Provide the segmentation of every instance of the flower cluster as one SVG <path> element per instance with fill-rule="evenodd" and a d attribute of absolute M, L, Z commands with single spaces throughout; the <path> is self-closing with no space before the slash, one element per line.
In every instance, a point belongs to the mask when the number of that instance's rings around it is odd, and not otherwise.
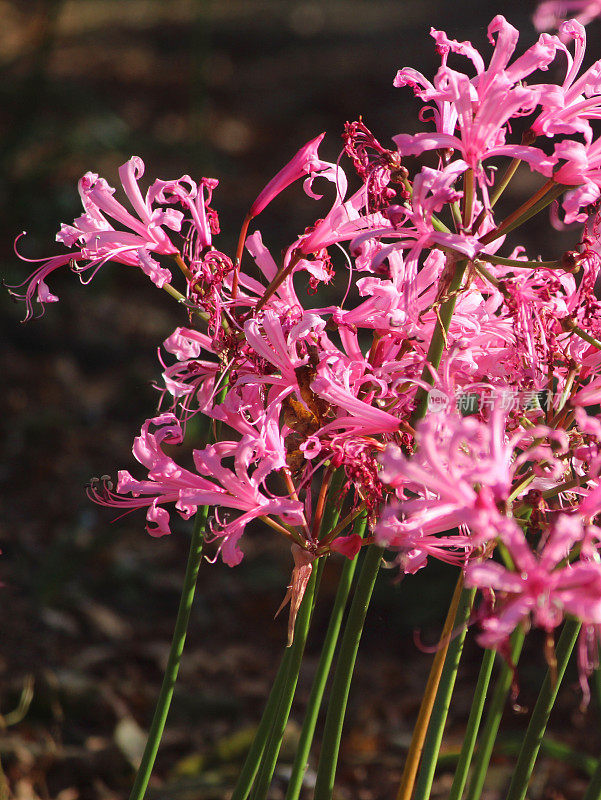
<path fill-rule="evenodd" d="M 601 117 L 601 60 L 582 70 L 587 35 L 578 20 L 563 24 L 560 36 L 541 34 L 536 43 L 518 54 L 518 31 L 500 15 L 487 28 L 492 52 L 487 61 L 473 45 L 431 30 L 442 64 L 432 80 L 411 68 L 400 69 L 394 85 L 411 88 L 424 105 L 420 117 L 431 130 L 396 134 L 386 148 L 361 121 L 346 125 L 343 138 L 349 169 L 318 156 L 323 134 L 306 144 L 261 191 L 244 220 L 236 253 L 218 249 L 219 222 L 211 200 L 217 180 L 155 180 L 144 196 L 138 185 L 144 165 L 134 157 L 120 169 L 121 181 L 131 209 L 119 202 L 106 182 L 90 172 L 79 182 L 84 214 L 57 234 L 69 252 L 42 261 L 23 292 L 29 317 L 35 304 L 56 301 L 45 281 L 56 268 L 69 264 L 87 281 L 108 260 L 139 269 L 184 307 L 188 320 L 164 342 L 162 412 L 145 422 L 133 450 L 145 474 L 141 480 L 121 471 L 116 487 L 95 483 L 89 491 L 99 503 L 145 510 L 151 535 L 169 534 L 174 514 L 188 520 L 202 505 L 214 508 L 208 535 L 227 565 L 240 563 L 246 526 L 257 519 L 290 541 L 300 587 L 315 557 L 337 551 L 353 559 L 362 545 L 374 542 L 393 551 L 403 573 L 416 572 L 432 557 L 458 564 L 480 595 L 481 644 L 502 649 L 515 626 L 533 623 L 550 632 L 568 615 L 582 620 L 589 644 L 601 629 L 600 530 L 594 522 L 601 509 L 601 423 L 594 414 L 601 397 L 601 324 L 594 289 L 600 270 L 601 143 L 591 124 Z M 330 183 L 331 207 L 324 217 L 298 234 L 280 258 L 274 258 L 255 223 L 276 196 L 300 179 L 309 198 L 319 177 Z M 553 202 L 556 224 L 579 223 L 573 250 L 548 261 L 529 253 L 512 231 Z M 501 409 L 478 406 L 467 416 L 453 406 L 428 414 L 429 390 L 452 396 L 488 391 L 527 395 L 530 402 Z M 505 219 L 496 219 L 496 202 L 520 167 L 534 172 L 540 189 Z M 176 455 L 191 415 L 208 417 L 215 441 L 195 444 L 188 467 Z M 352 521 L 363 516 L 370 523 L 367 537 L 349 531 Z M 514 127 L 525 132 L 515 142 Z M 592 663 L 583 648 L 582 664 Z"/>

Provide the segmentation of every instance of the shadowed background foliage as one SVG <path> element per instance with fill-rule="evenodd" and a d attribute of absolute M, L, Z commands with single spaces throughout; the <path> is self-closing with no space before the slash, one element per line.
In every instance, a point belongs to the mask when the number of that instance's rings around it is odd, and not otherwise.
<path fill-rule="evenodd" d="M 23 280 L 30 270 L 11 253 L 15 234 L 27 230 L 19 251 L 32 259 L 59 253 L 53 234 L 79 212 L 77 178 L 90 169 L 117 185 L 117 167 L 135 153 L 146 162 L 146 181 L 183 175 L 219 177 L 214 203 L 221 220 L 220 249 L 232 253 L 243 216 L 262 186 L 303 143 L 327 130 L 321 154 L 334 161 L 339 156 L 343 124 L 360 116 L 386 145 L 394 133 L 421 129 L 411 91 L 392 88 L 396 68 L 410 64 L 430 77 L 438 65 L 428 32 L 431 25 L 486 49 L 486 25 L 500 9 L 523 33 L 524 46 L 534 41 L 529 3 L 505 0 L 501 9 L 491 2 L 424 0 L 335 0 L 331 2 L 160 0 L 0 0 L 0 213 L 2 275 L 9 285 Z M 187 529 L 181 524 L 170 539 L 150 540 L 140 514 L 112 522 L 115 514 L 90 504 L 83 489 L 90 476 L 134 468 L 130 441 L 156 406 L 157 346 L 185 318 L 175 304 L 135 272 L 110 264 L 85 288 L 67 270 L 49 283 L 61 300 L 40 319 L 21 325 L 23 309 L 1 293 L 2 455 L 2 613 L 0 617 L 0 710 L 8 725 L 0 737 L 0 755 L 16 797 L 95 800 L 125 797 L 166 658 L 187 548 Z M 154 796 L 164 798 L 224 798 L 261 707 L 285 637 L 286 619 L 271 620 L 288 583 L 291 556 L 273 537 L 259 531 L 245 539 L 248 557 L 239 568 L 203 565 L 182 677 L 158 764 Z M 372 609 L 351 704 L 340 778 L 340 797 L 374 799 L 392 797 L 430 657 L 414 648 L 413 629 L 434 642 L 450 591 L 448 570 L 435 569 L 396 585 L 393 572 L 383 574 Z M 276 254 L 319 213 L 298 187 L 276 201 L 259 223 L 264 239 Z M 449 729 L 457 744 L 476 667 L 468 657 Z M 301 681 L 296 720 L 308 691 L 325 615 L 309 643 L 309 669 Z M 532 255 L 570 244 L 570 236 L 553 241 L 532 225 Z M 331 564 L 324 577 L 325 614 L 340 564 Z M 577 773 L 564 787 L 566 797 L 580 796 Z M 521 191 L 537 185 L 526 169 L 518 180 Z M 586 730 L 586 717 L 575 715 L 577 729 Z M 541 670 L 541 657 L 535 654 L 532 673 Z M 434 789 L 444 797 L 444 773 Z M 21 700 L 28 711 L 10 716 Z M 564 701 L 574 710 L 574 692 Z M 528 691 L 527 668 L 520 678 Z"/>

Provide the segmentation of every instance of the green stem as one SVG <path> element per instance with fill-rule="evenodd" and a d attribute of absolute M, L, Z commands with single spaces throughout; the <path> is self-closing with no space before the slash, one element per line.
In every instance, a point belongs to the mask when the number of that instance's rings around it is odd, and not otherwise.
<path fill-rule="evenodd" d="M 383 549 L 372 544 L 367 549 L 347 620 L 335 671 L 325 724 L 314 795 L 314 800 L 331 800 L 343 726 L 353 672 L 364 623 L 372 592 L 382 559 Z"/>
<path fill-rule="evenodd" d="M 319 662 L 308 702 L 307 709 L 294 762 L 285 800 L 298 800 L 301 789 L 317 721 L 339 634 L 358 558 L 352 560 L 346 559 L 342 572 L 328 626 Z M 367 522 L 367 518 L 365 514 L 355 524 L 354 533 L 363 536 Z"/>
<path fill-rule="evenodd" d="M 601 757 L 597 764 L 597 766 L 590 783 L 582 800 L 601 800 Z"/>
<path fill-rule="evenodd" d="M 467 727 L 450 793 L 449 800 L 461 800 L 467 780 L 470 765 L 482 716 L 496 654 L 494 650 L 486 649 L 484 653 L 468 720 Z"/>
<path fill-rule="evenodd" d="M 451 699 L 467 630 L 467 625 L 475 595 L 475 589 L 464 589 L 461 595 L 454 626 L 456 631 L 454 637 L 449 645 L 424 745 L 421 768 L 415 790 L 414 800 L 425 800 L 429 798 Z"/>
<path fill-rule="evenodd" d="M 425 740 L 438 690 L 446 657 L 450 642 L 461 597 L 463 593 L 463 574 L 460 573 L 449 607 L 436 653 L 431 666 L 426 686 L 423 694 L 417 719 L 413 731 L 412 736 L 398 790 L 395 800 L 411 800 Z"/>
<path fill-rule="evenodd" d="M 256 776 L 267 741 L 273 727 L 275 715 L 278 709 L 280 699 L 287 676 L 292 649 L 287 647 L 272 686 L 270 694 L 252 744 L 233 792 L 231 800 L 246 800 Z"/>
<path fill-rule="evenodd" d="M 328 491 L 329 495 L 325 508 L 318 535 L 320 542 L 331 537 L 331 533 L 325 533 L 333 530 L 337 530 L 336 526 L 340 517 L 346 492 L 343 492 L 345 484 L 348 480 L 344 468 L 338 468 L 334 474 Z"/>
<path fill-rule="evenodd" d="M 472 168 L 469 168 L 464 174 L 463 218 L 462 220 L 463 226 L 463 230 L 466 230 L 470 224 L 473 210 L 474 192 L 474 173 Z"/>
<path fill-rule="evenodd" d="M 565 382 L 565 385 L 558 404 L 557 409 L 557 416 L 562 411 L 565 405 L 572 390 L 577 371 L 576 369 L 571 369 Z"/>
<path fill-rule="evenodd" d="M 528 269 L 544 268 L 549 269 L 566 269 L 562 265 L 561 260 L 547 261 L 531 261 L 507 258 L 496 255 L 490 255 L 483 253 L 479 253 L 477 258 L 482 261 L 497 265 Z"/>
<path fill-rule="evenodd" d="M 490 198 L 490 207 L 493 208 L 513 177 L 521 162 L 520 158 L 514 158 L 506 170 L 506 171 L 499 183 L 495 185 L 494 190 Z M 487 209 L 483 206 L 472 227 L 473 234 L 477 232 L 487 213 Z"/>
<path fill-rule="evenodd" d="M 456 305 L 456 295 L 461 285 L 468 261 L 463 260 L 456 263 L 454 273 L 448 288 L 448 297 L 441 305 L 438 319 L 436 323 L 430 343 L 426 359 L 427 363 L 437 369 L 440 363 L 453 313 Z M 424 417 L 427 409 L 428 392 L 420 386 L 416 394 L 416 405 L 410 423 L 414 428 L 417 421 Z M 425 366 L 422 373 L 422 380 L 430 385 L 434 384 L 431 371 Z"/>
<path fill-rule="evenodd" d="M 482 734 L 479 740 L 474 769 L 470 783 L 467 800 L 478 800 L 481 794 L 499 727 L 504 707 L 513 679 L 513 668 L 518 662 L 525 636 L 524 632 L 520 625 L 513 633 L 511 639 L 511 665 L 503 661 L 484 726 Z"/>
<path fill-rule="evenodd" d="M 521 163 L 521 159 L 517 158 L 514 158 L 509 165 L 499 183 L 495 185 L 494 190 L 491 196 L 490 201 L 491 207 L 494 207 L 504 191 L 507 187 Z"/>
<path fill-rule="evenodd" d="M 564 674 L 571 654 L 580 630 L 581 625 L 579 621 L 571 619 L 565 623 L 557 645 L 556 652 L 557 665 L 556 672 L 549 669 L 542 686 L 527 729 L 506 800 L 523 800 L 525 796 L 544 733 Z"/>
<path fill-rule="evenodd" d="M 191 610 L 193 604 L 198 573 L 202 557 L 203 535 L 207 522 L 210 506 L 201 506 L 197 511 L 195 516 L 185 575 L 167 664 L 141 762 L 128 800 L 143 800 L 152 771 L 169 711 L 183 651 Z M 217 397 L 216 403 L 221 405 L 227 392 L 228 376 L 226 375 Z M 209 432 L 205 441 L 211 440 Z"/>
<path fill-rule="evenodd" d="M 574 325 L 568 329 L 590 344 L 591 344 L 598 349 L 601 349 L 601 341 L 600 341 L 578 326 Z"/>
<path fill-rule="evenodd" d="M 325 559 L 319 559 L 315 564 L 298 613 L 294 631 L 294 641 L 289 649 L 290 655 L 288 659 L 287 668 L 269 737 L 266 743 L 252 796 L 253 800 L 265 800 L 271 783 L 285 730 L 288 721 L 296 687 L 313 609 L 313 599 L 321 577 Z"/>
<path fill-rule="evenodd" d="M 546 207 L 564 193 L 569 187 L 566 185 L 555 183 L 551 178 L 546 184 L 527 201 L 506 218 L 498 227 L 480 238 L 480 242 L 485 245 L 510 232 L 521 225 Z"/>
<path fill-rule="evenodd" d="M 198 572 L 202 557 L 203 537 L 209 510 L 209 506 L 203 506 L 198 510 L 195 519 L 182 591 L 166 669 L 143 755 L 130 796 L 130 800 L 142 800 L 145 794 L 161 739 L 169 710 L 178 673 L 194 596 Z"/>

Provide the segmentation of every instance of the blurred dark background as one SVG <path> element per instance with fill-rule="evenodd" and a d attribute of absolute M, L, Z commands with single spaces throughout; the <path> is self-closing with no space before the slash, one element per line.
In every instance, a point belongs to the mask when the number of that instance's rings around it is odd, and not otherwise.
<path fill-rule="evenodd" d="M 221 219 L 220 249 L 232 253 L 244 213 L 267 180 L 309 139 L 327 130 L 321 155 L 335 161 L 340 151 L 343 124 L 360 116 L 385 145 L 394 133 L 419 129 L 412 92 L 392 88 L 396 69 L 409 64 L 431 76 L 439 64 L 428 32 L 432 25 L 488 51 L 485 26 L 499 10 L 524 32 L 520 48 L 534 41 L 530 3 L 505 0 L 502 6 L 476 0 L 334 0 L 330 2 L 161 0 L 0 0 L 0 188 L 1 270 L 6 284 L 19 283 L 30 270 L 11 253 L 14 236 L 26 229 L 19 251 L 33 259 L 58 253 L 55 231 L 79 213 L 77 178 L 90 169 L 117 186 L 117 167 L 135 153 L 147 163 L 144 184 L 185 174 L 220 178 L 213 200 Z M 0 711 L 7 727 L 0 734 L 0 757 L 18 799 L 97 800 L 125 798 L 158 689 L 176 609 L 188 544 L 186 525 L 171 537 L 155 541 L 145 534 L 142 513 L 114 521 L 115 513 L 90 504 L 83 489 L 90 477 L 136 467 L 130 452 L 133 438 L 156 406 L 157 346 L 186 317 L 140 274 L 108 264 L 86 288 L 67 270 L 48 281 L 61 303 L 48 306 L 44 317 L 21 325 L 24 309 L 1 292 L 2 455 L 1 466 Z M 152 798 L 225 798 L 259 715 L 285 639 L 286 614 L 272 621 L 289 579 L 290 555 L 273 537 L 260 532 L 245 538 L 246 559 L 238 569 L 203 564 L 182 674 L 157 767 Z M 413 644 L 415 628 L 428 644 L 436 640 L 454 580 L 448 569 L 435 567 L 397 584 L 394 571 L 383 572 L 370 615 L 351 701 L 340 776 L 340 797 L 375 800 L 393 797 L 430 658 Z M 314 204 L 294 187 L 275 202 L 260 224 L 265 242 L 277 252 L 316 216 Z M 293 719 L 300 721 L 340 564 L 334 561 L 324 573 L 324 616 L 317 621 Z M 457 706 L 450 720 L 450 747 L 458 746 L 477 665 L 477 649 L 468 638 L 466 663 L 457 689 Z M 578 694 L 571 681 L 562 715 L 572 714 L 576 739 L 585 735 L 591 718 L 577 712 Z M 564 797 L 581 796 L 582 774 L 560 781 Z M 555 767 L 544 764 L 532 797 L 543 797 Z M 533 251 L 549 255 L 549 236 L 532 227 Z M 495 765 L 501 788 L 512 763 L 501 758 Z M 544 662 L 535 645 L 530 672 L 539 674 Z M 436 796 L 444 796 L 449 776 L 443 772 L 436 782 Z M 527 700 L 528 668 L 520 675 Z M 526 189 L 533 180 L 526 170 L 520 180 Z M 288 732 L 292 742 L 298 729 L 293 721 Z"/>

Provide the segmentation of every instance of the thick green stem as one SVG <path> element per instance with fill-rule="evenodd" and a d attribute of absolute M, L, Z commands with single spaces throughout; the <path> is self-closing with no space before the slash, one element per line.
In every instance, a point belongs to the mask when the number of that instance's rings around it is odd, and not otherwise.
<path fill-rule="evenodd" d="M 474 195 L 474 173 L 472 168 L 469 168 L 464 174 L 464 185 L 463 208 L 463 229 L 466 230 L 469 226 L 472 218 Z"/>
<path fill-rule="evenodd" d="M 257 731 L 232 795 L 231 800 L 246 800 L 249 794 L 262 761 L 264 751 L 274 726 L 274 722 L 280 705 L 280 700 L 288 676 L 289 666 L 293 651 L 292 647 L 286 649 L 272 688 Z M 334 501 L 326 505 L 322 522 L 322 530 L 326 530 L 337 522 L 341 508 L 340 492 L 342 488 L 342 482 L 345 476 L 344 470 L 339 470 L 334 477 L 330 488 L 330 492 L 334 491 Z"/>
<path fill-rule="evenodd" d="M 565 623 L 557 645 L 556 651 L 557 669 L 549 669 L 544 680 L 527 729 L 506 800 L 524 800 L 543 736 L 565 671 L 580 630 L 581 624 L 578 620 L 569 620 Z"/>
<path fill-rule="evenodd" d="M 145 794 L 161 739 L 169 710 L 178 673 L 194 596 L 198 572 L 202 557 L 203 536 L 210 507 L 205 506 L 200 508 L 196 514 L 182 591 L 166 669 L 142 759 L 130 796 L 130 800 L 142 800 Z"/>
<path fill-rule="evenodd" d="M 337 642 L 342 621 L 358 559 L 347 560 L 342 571 L 319 662 L 311 690 L 306 713 L 285 800 L 298 800 L 319 713 Z M 355 524 L 354 533 L 363 536 L 367 521 L 365 513 Z"/>
<path fill-rule="evenodd" d="M 470 765 L 482 716 L 496 654 L 494 650 L 486 649 L 484 653 L 468 720 L 466 731 L 449 797 L 449 800 L 461 800 L 467 780 Z"/>
<path fill-rule="evenodd" d="M 289 650 L 290 654 L 288 659 L 287 668 L 269 737 L 266 743 L 252 796 L 253 800 L 265 800 L 270 786 L 290 712 L 295 692 L 312 614 L 314 597 L 319 583 L 325 560 L 320 558 L 314 567 L 299 610 L 294 631 L 294 641 Z"/>
<path fill-rule="evenodd" d="M 511 639 L 511 665 L 503 661 L 484 726 L 482 734 L 479 740 L 474 770 L 472 774 L 467 800 L 478 800 L 481 794 L 499 727 L 504 707 L 513 679 L 513 668 L 518 662 L 525 636 L 523 630 L 520 625 L 513 633 Z"/>
<path fill-rule="evenodd" d="M 451 699 L 467 630 L 467 625 L 475 595 L 475 589 L 463 589 L 455 619 L 455 635 L 449 645 L 442 672 L 424 745 L 421 768 L 415 790 L 414 800 L 425 800 L 429 798 Z"/>
<path fill-rule="evenodd" d="M 210 507 L 202 506 L 196 512 L 185 575 L 167 664 L 144 752 L 130 796 L 129 800 L 142 800 L 150 778 L 168 714 L 178 673 L 186 637 L 187 628 L 194 599 L 197 577 L 202 557 L 203 538 Z M 229 376 L 226 374 L 216 400 L 216 404 L 221 404 L 226 396 Z M 211 435 L 209 431 L 205 441 L 209 441 Z"/>
<path fill-rule="evenodd" d="M 315 786 L 314 800 L 330 800 L 332 796 L 342 731 L 353 672 L 366 614 L 383 555 L 383 549 L 371 544 L 367 549 L 347 620 L 335 671 L 325 724 L 324 733 Z"/>

